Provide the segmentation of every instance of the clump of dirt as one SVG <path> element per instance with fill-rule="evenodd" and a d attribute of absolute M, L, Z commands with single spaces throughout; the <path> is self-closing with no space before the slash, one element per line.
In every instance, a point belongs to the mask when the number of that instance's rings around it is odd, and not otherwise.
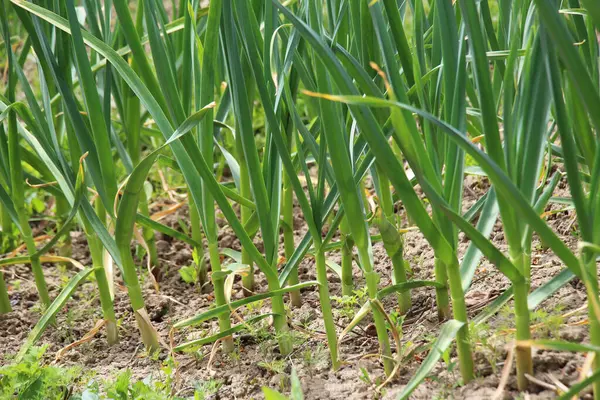
<path fill-rule="evenodd" d="M 291 356 L 282 358 L 278 352 L 276 339 L 266 323 L 238 336 L 234 354 L 225 355 L 208 345 L 193 352 L 174 355 L 177 367 L 175 392 L 180 396 L 191 395 L 197 383 L 217 380 L 221 384 L 214 398 L 225 399 L 262 398 L 261 386 L 267 386 L 284 392 L 289 390 L 289 375 L 293 366 L 299 376 L 306 399 L 336 399 L 395 398 L 415 373 L 426 353 L 415 350 L 430 343 L 435 338 L 441 324 L 437 318 L 434 292 L 430 289 L 412 290 L 413 305 L 403 324 L 401 348 L 393 351 L 403 354 L 403 363 L 396 377 L 378 393 L 376 389 L 385 378 L 378 353 L 379 345 L 371 321 L 368 317 L 339 343 L 343 366 L 337 371 L 331 371 L 317 289 L 310 287 L 302 290 L 303 306 L 289 311 L 295 347 Z M 208 309 L 215 301 L 210 287 L 201 288 L 183 282 L 178 270 L 192 262 L 192 250 L 188 245 L 161 234 L 156 234 L 157 247 L 161 264 L 160 291 L 156 293 L 149 279 L 142 281 L 144 294 L 150 318 L 164 342 L 177 344 L 218 330 L 217 321 L 208 321 L 193 329 L 173 331 L 172 324 Z M 454 353 L 450 365 L 440 362 L 411 398 L 429 399 L 435 396 L 469 399 L 491 398 L 498 385 L 511 336 L 510 316 L 503 311 L 472 330 L 478 379 L 462 387 Z M 126 292 L 121 284 L 116 284 L 115 308 L 119 321 L 119 344 L 108 347 L 103 331 L 90 341 L 68 351 L 56 363 L 67 366 L 78 365 L 95 372 L 96 379 L 107 379 L 129 368 L 134 378 L 161 377 L 160 366 L 170 353 L 165 349 L 155 356 L 148 355 L 143 348 Z M 6 276 L 14 311 L 0 318 L 0 363 L 8 363 L 20 347 L 40 316 L 32 274 L 27 266 L 18 265 L 7 268 Z M 576 342 L 588 341 L 587 328 L 579 325 L 585 317 L 585 311 L 578 311 L 586 302 L 585 288 L 574 280 L 542 304 L 533 321 L 541 326 L 533 330 L 534 336 L 543 337 L 549 335 Z M 48 345 L 47 361 L 52 362 L 56 353 L 67 345 L 82 338 L 102 316 L 94 281 L 82 285 L 42 336 L 40 343 Z M 568 386 L 577 380 L 584 356 L 539 350 L 534 354 L 535 378 L 551 385 L 557 380 Z M 510 286 L 510 282 L 484 258 L 478 267 L 466 300 L 472 318 Z M 411 279 L 433 279 L 433 251 L 420 232 L 412 230 L 404 235 L 405 256 L 412 270 Z M 534 236 L 531 258 L 532 291 L 564 269 L 563 263 Z M 571 249 L 576 249 L 577 238 L 570 233 L 576 218 L 571 210 L 550 214 L 547 221 Z M 57 296 L 61 285 L 77 271 L 69 266 L 44 265 L 51 296 Z M 375 270 L 381 274 L 381 287 L 391 283 L 391 263 L 381 243 L 376 243 L 373 248 Z M 489 188 L 486 180 L 468 176 L 463 207 L 465 211 Z M 223 219 L 218 218 L 220 248 L 240 249 L 240 242 Z M 91 262 L 84 235 L 80 232 L 72 232 L 73 257 L 84 264 Z M 352 312 L 339 301 L 332 301 L 339 334 L 350 321 Z M 299 265 L 300 281 L 315 280 L 314 261 L 308 257 Z M 179 220 L 189 221 L 186 206 L 161 221 L 179 230 Z M 294 221 L 297 244 L 307 231 L 300 209 L 296 205 Z M 532 399 L 555 398 L 555 392 L 533 383 L 529 394 Z M 266 300 L 248 310 L 240 312 L 239 319 L 270 311 L 270 302 Z M 497 222 L 490 237 L 500 250 L 507 250 L 501 224 Z M 340 278 L 329 270 L 329 288 L 332 297 L 341 295 Z M 518 394 L 513 372 L 504 393 L 505 398 L 513 398 Z M 257 292 L 267 291 L 267 282 L 261 274 L 256 273 Z M 459 259 L 463 256 L 470 242 L 460 234 L 459 240 Z M 395 296 L 384 299 L 386 310 L 391 313 L 397 308 Z M 355 282 L 359 289 L 364 283 L 360 269 L 354 265 Z M 235 281 L 233 299 L 243 297 L 240 283 Z M 333 252 L 327 255 L 334 262 L 340 263 L 340 254 Z M 566 195 L 567 188 L 563 186 L 557 189 L 556 196 Z M 398 211 L 406 225 L 405 211 L 398 206 Z M 550 205 L 546 211 L 559 211 L 559 205 Z M 254 241 L 261 250 L 262 246 L 259 235 Z M 559 316 L 571 312 L 563 320 Z M 353 305 L 355 310 L 363 304 Z"/>

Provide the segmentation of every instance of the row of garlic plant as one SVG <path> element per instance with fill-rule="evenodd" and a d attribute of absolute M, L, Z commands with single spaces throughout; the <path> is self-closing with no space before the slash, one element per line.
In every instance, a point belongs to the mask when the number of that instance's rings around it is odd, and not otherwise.
<path fill-rule="evenodd" d="M 121 31 L 115 44 L 126 43 L 131 52 L 130 67 L 111 46 L 108 13 L 103 20 L 105 35 L 80 30 L 73 3 L 53 12 L 19 0 L 11 0 L 24 24 L 48 82 L 44 99 L 58 93 L 68 119 L 63 128 L 68 137 L 70 155 L 61 155 L 65 148 L 44 148 L 43 134 L 52 139 L 55 131 L 45 126 L 27 126 L 40 142 L 36 152 L 54 156 L 50 170 L 62 172 L 63 193 L 72 177 L 62 161 L 88 151 L 93 157 L 86 161 L 101 204 L 112 221 L 116 218 L 116 244 L 106 235 L 89 241 L 107 249 L 121 268 L 146 345 L 156 348 L 157 339 L 143 312 L 143 301 L 129 249 L 137 200 L 124 195 L 117 216 L 111 210 L 117 182 L 105 156 L 112 153 L 107 139 L 112 127 L 109 98 L 118 96 L 107 81 L 118 80 L 122 91 L 131 90 L 125 112 L 120 111 L 132 163 L 119 151 L 119 156 L 129 172 L 140 161 L 137 98 L 169 143 L 188 185 L 192 208 L 198 213 L 193 230 L 202 229 L 207 238 L 217 309 L 175 325 L 180 328 L 218 315 L 222 333 L 232 332 L 225 290 L 218 253 L 213 198 L 242 242 L 243 264 L 256 264 L 267 277 L 282 354 L 291 352 L 281 288 L 288 282 L 297 287 L 297 265 L 312 244 L 323 316 L 334 369 L 339 365 L 336 332 L 331 311 L 324 253 L 333 235 L 322 235 L 323 226 L 339 196 L 340 211 L 331 225 L 342 232 L 342 277 L 344 293 L 351 293 L 352 245 L 356 245 L 359 266 L 364 273 L 387 374 L 393 366 L 384 311 L 377 306 L 379 276 L 373 269 L 371 242 L 359 183 L 370 168 L 380 204 L 377 223 L 393 265 L 402 312 L 410 308 L 410 298 L 389 188 L 391 183 L 408 214 L 435 250 L 436 301 L 441 320 L 449 317 L 449 291 L 455 320 L 462 323 L 456 338 L 463 381 L 472 379 L 473 368 L 464 295 L 479 255 L 464 259 L 460 267 L 457 256 L 457 231 L 462 230 L 472 241 L 472 253 L 481 252 L 511 280 L 518 340 L 517 369 L 519 388 L 524 389 L 532 369 L 528 301 L 532 232 L 536 232 L 570 268 L 556 282 L 563 285 L 574 273 L 587 283 L 590 296 L 590 321 L 595 321 L 595 235 L 590 223 L 595 214 L 596 182 L 594 102 L 597 95 L 596 40 L 589 40 L 577 50 L 569 46 L 569 38 L 591 39 L 598 10 L 588 3 L 591 19 L 577 14 L 565 20 L 550 1 L 499 2 L 498 29 L 491 23 L 489 3 L 435 1 L 427 11 L 420 1 L 410 2 L 414 30 L 408 36 L 401 23 L 407 6 L 398 7 L 397 2 L 327 1 L 327 14 L 314 1 L 284 6 L 276 2 L 212 1 L 207 13 L 195 1 L 180 9 L 183 19 L 171 33 L 161 8 L 152 2 L 139 2 L 135 24 L 125 1 L 114 1 Z M 214 129 L 212 108 L 201 108 L 214 99 L 217 76 L 225 78 L 231 98 L 239 176 L 237 199 L 243 204 L 240 222 L 212 173 Z M 546 185 L 551 163 L 548 142 L 553 137 L 548 121 L 556 122 L 561 141 L 551 149 L 563 159 L 584 241 L 589 243 L 578 259 L 539 218 L 557 182 L 558 174 Z M 494 186 L 486 196 L 477 231 L 460 215 L 465 151 L 485 172 Z M 82 123 L 71 78 L 61 74 L 49 55 L 70 52 L 69 46 L 53 49 L 41 32 L 54 29 L 65 42 L 71 40 L 88 124 Z M 291 232 L 293 191 L 309 228 L 308 236 L 295 249 Z M 266 117 L 265 147 L 257 149 L 251 122 L 255 90 Z M 509 249 L 507 257 L 485 238 L 496 216 L 495 207 L 499 209 Z M 94 49 L 93 57 L 109 59 L 101 85 L 96 86 L 83 43 Z M 11 163 L 20 164 L 15 112 L 8 111 Z M 433 208 L 431 217 L 406 173 L 402 160 L 406 160 Z M 15 103 L 14 89 L 19 69 L 12 54 L 7 104 Z M 287 267 L 277 273 L 278 231 L 282 226 Z M 318 168 L 316 188 L 311 183 L 307 157 L 311 154 Z M 304 111 L 298 108 L 298 86 L 310 91 Z M 259 227 L 266 254 L 261 255 L 251 241 Z M 41 108 L 30 95 L 27 104 L 36 116 L 51 105 L 46 101 Z M 22 179 L 3 182 L 19 200 Z M 92 227 L 108 223 L 101 206 L 97 206 Z M 469 141 L 482 133 L 485 152 Z M 199 117 L 201 109 L 208 115 L 198 127 L 187 127 Z M 20 229 L 27 228 L 27 216 L 17 209 Z M 152 54 L 151 60 L 144 52 L 144 26 Z M 84 228 L 91 209 L 83 206 L 80 215 Z M 549 296 L 551 287 L 536 291 L 537 299 Z M 597 322 L 591 324 L 593 345 L 597 339 Z M 312 127 L 304 125 L 302 111 L 313 121 Z M 244 285 L 251 294 L 252 279 L 244 278 Z M 304 173 L 308 194 L 297 178 Z M 111 289 L 98 287 L 108 301 Z M 300 304 L 299 293 L 294 290 L 293 304 Z M 224 340 L 224 350 L 231 350 L 232 341 Z M 248 304 L 260 295 L 235 303 Z M 490 54 L 494 56 L 492 74 L 489 69 Z M 111 308 L 102 304 L 108 320 Z M 38 289 L 43 300 L 42 275 Z M 106 102 L 101 108 L 98 89 Z M 178 53 L 187 61 L 178 65 Z M 48 25 L 29 15 L 42 17 Z"/>

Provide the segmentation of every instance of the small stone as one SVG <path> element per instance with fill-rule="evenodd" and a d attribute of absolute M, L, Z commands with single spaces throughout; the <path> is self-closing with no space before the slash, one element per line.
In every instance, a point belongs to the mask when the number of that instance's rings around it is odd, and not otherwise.
<path fill-rule="evenodd" d="M 170 245 L 167 241 L 163 240 L 159 240 L 156 242 L 156 246 L 159 253 L 165 253 L 169 251 L 170 247 Z"/>
<path fill-rule="evenodd" d="M 586 329 L 584 327 L 576 326 L 571 326 L 561 329 L 560 334 L 561 339 L 571 342 L 580 342 L 584 341 L 586 333 Z"/>
<path fill-rule="evenodd" d="M 366 328 L 365 330 L 367 334 L 368 335 L 373 337 L 377 336 L 377 330 L 374 324 L 369 324 Z"/>
<path fill-rule="evenodd" d="M 278 373 L 273 376 L 270 380 L 270 386 L 274 388 L 280 389 L 282 386 L 286 387 L 286 381 L 288 380 L 288 376 L 287 375 L 282 373 Z"/>
<path fill-rule="evenodd" d="M 192 258 L 192 254 L 190 250 L 186 248 L 184 248 L 175 253 L 173 260 L 177 265 L 184 265 L 188 263 Z"/>

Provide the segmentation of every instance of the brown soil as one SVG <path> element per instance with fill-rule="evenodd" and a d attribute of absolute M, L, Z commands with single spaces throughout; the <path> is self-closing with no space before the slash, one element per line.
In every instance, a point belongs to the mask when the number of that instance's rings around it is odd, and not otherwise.
<path fill-rule="evenodd" d="M 417 353 L 408 358 L 395 379 L 377 395 L 375 388 L 384 377 L 382 365 L 378 356 L 378 341 L 367 318 L 340 345 L 341 358 L 346 362 L 340 370 L 331 372 L 317 292 L 313 287 L 302 291 L 304 305 L 291 311 L 291 322 L 297 336 L 294 352 L 281 363 L 282 371 L 271 361 L 280 359 L 274 338 L 246 333 L 238 337 L 236 354 L 228 357 L 216 352 L 210 364 L 212 346 L 206 346 L 194 354 L 177 354 L 178 376 L 175 391 L 181 396 L 191 395 L 196 382 L 219 379 L 223 384 L 213 399 L 242 399 L 263 398 L 261 387 L 266 386 L 285 391 L 289 390 L 288 376 L 293 366 L 298 373 L 306 399 L 344 399 L 395 398 L 415 372 L 426 353 Z M 460 387 L 458 367 L 450 368 L 441 361 L 431 375 L 411 396 L 415 399 L 446 398 L 482 399 L 490 398 L 498 385 L 506 354 L 506 344 L 513 339 L 509 333 L 511 316 L 500 313 L 474 332 L 477 380 Z M 135 378 L 160 377 L 161 361 L 169 355 L 167 349 L 161 352 L 158 360 L 147 355 L 143 349 L 126 293 L 117 288 L 115 307 L 120 323 L 120 344 L 108 348 L 103 331 L 90 342 L 71 349 L 56 363 L 67 366 L 77 365 L 93 371 L 99 379 L 112 377 L 129 367 Z M 176 322 L 205 310 L 213 303 L 210 287 L 202 292 L 181 280 L 177 269 L 191 263 L 191 250 L 188 245 L 157 234 L 157 244 L 163 270 L 159 294 L 147 278 L 143 283 L 145 299 L 150 316 L 162 339 L 169 344 L 169 328 Z M 0 363 L 9 363 L 38 319 L 37 296 L 28 266 L 7 267 L 7 280 L 14 311 L 0 318 Z M 49 345 L 46 355 L 51 362 L 57 351 L 84 336 L 101 317 L 98 296 L 93 282 L 87 282 L 79 288 L 58 316 L 56 325 L 47 329 L 39 343 Z M 439 330 L 433 290 L 429 289 L 413 290 L 413 306 L 404 323 L 402 343 L 412 348 L 430 343 Z M 583 355 L 538 350 L 534 355 L 535 377 L 552 385 L 551 376 L 568 386 L 578 379 Z M 510 285 L 507 279 L 484 259 L 480 264 L 466 299 L 472 317 Z M 412 279 L 432 279 L 433 251 L 417 230 L 405 234 L 405 256 L 413 270 Z M 532 253 L 532 289 L 541 286 L 565 267 L 550 251 L 544 249 L 535 235 Z M 539 307 L 551 315 L 561 315 L 585 305 L 585 290 L 582 284 L 572 283 L 562 288 Z M 587 326 L 569 326 L 565 324 L 585 320 L 584 311 L 566 319 L 554 329 L 539 329 L 534 332 L 535 337 L 553 336 L 572 341 L 587 341 Z M 575 214 L 567 211 L 549 217 L 550 225 L 572 249 L 576 249 L 576 238 L 569 233 Z M 60 285 L 76 272 L 73 268 L 44 265 L 52 296 L 57 296 Z M 391 263 L 381 244 L 374 244 L 375 267 L 381 276 L 381 287 L 390 284 Z M 464 203 L 465 211 L 488 186 L 481 178 L 468 177 Z M 209 321 L 196 328 L 174 333 L 173 342 L 178 344 L 201 333 L 217 332 L 217 321 Z M 83 233 L 72 232 L 74 258 L 86 265 L 91 261 Z M 239 241 L 221 219 L 220 246 L 239 250 Z M 301 281 L 315 280 L 313 261 L 307 257 L 299 267 Z M 530 399 L 554 398 L 556 392 L 531 383 Z M 185 206 L 162 222 L 178 228 L 177 220 L 189 221 Z M 333 302 L 339 334 L 349 322 L 338 303 Z M 507 250 L 501 225 L 498 221 L 491 238 L 500 249 Z M 306 231 L 299 208 L 296 208 L 295 226 L 298 242 Z M 330 293 L 335 296 L 341 295 L 340 279 L 330 272 Z M 504 394 L 505 398 L 513 398 L 518 394 L 513 372 Z M 392 295 L 384 301 L 388 313 L 394 311 L 396 299 Z M 266 280 L 257 272 L 257 292 L 266 290 Z M 459 259 L 469 244 L 460 236 Z M 238 281 L 234 287 L 234 298 L 242 298 L 241 287 Z M 355 265 L 356 284 L 361 288 L 364 281 Z M 569 192 L 562 185 L 555 195 L 565 195 Z M 339 263 L 339 253 L 332 253 L 327 256 Z M 269 301 L 264 301 L 262 312 L 269 310 Z M 262 310 L 253 310 L 251 315 L 257 315 Z M 366 371 L 371 381 L 363 378 Z"/>

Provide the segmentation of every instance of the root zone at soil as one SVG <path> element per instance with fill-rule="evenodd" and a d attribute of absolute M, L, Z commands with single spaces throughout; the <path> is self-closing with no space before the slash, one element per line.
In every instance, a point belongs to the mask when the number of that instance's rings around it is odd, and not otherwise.
<path fill-rule="evenodd" d="M 189 395 L 197 382 L 217 382 L 214 398 L 261 398 L 263 385 L 284 390 L 289 387 L 292 367 L 298 376 L 306 399 L 335 399 L 394 398 L 411 378 L 426 355 L 440 328 L 433 291 L 423 289 L 414 291 L 412 307 L 403 320 L 401 344 L 402 364 L 394 379 L 379 389 L 385 378 L 372 318 L 366 318 L 341 342 L 340 353 L 344 365 L 337 371 L 331 371 L 317 291 L 311 287 L 302 290 L 303 304 L 300 308 L 290 308 L 291 324 L 295 344 L 293 353 L 285 358 L 279 354 L 276 338 L 269 331 L 268 325 L 245 332 L 236 339 L 236 352 L 225 356 L 218 349 L 219 345 L 205 346 L 192 353 L 172 355 L 166 348 L 154 355 L 148 354 L 142 346 L 124 286 L 118 283 L 115 295 L 115 308 L 120 320 L 120 343 L 108 347 L 102 330 L 89 340 L 65 351 L 60 358 L 55 358 L 61 350 L 84 337 L 102 317 L 99 311 L 99 300 L 94 283 L 85 283 L 57 316 L 56 323 L 45 332 L 39 343 L 48 346 L 44 360 L 66 367 L 83 367 L 95 380 L 109 379 L 129 368 L 134 379 L 164 379 L 163 364 L 171 355 L 176 364 L 174 387 L 180 396 Z M 410 398 L 491 398 L 499 385 L 510 342 L 515 338 L 509 315 L 509 303 L 506 309 L 472 330 L 477 379 L 465 386 L 460 386 L 454 350 L 440 362 Z M 178 269 L 192 263 L 192 250 L 189 245 L 165 235 L 157 234 L 157 244 L 161 265 L 158 293 L 149 278 L 142 285 L 150 318 L 165 343 L 176 343 L 198 336 L 198 329 L 172 334 L 172 324 L 213 306 L 214 297 L 210 287 L 201 288 L 183 281 Z M 572 283 L 562 288 L 542 305 L 533 322 L 535 337 L 585 342 L 588 336 L 585 326 L 585 312 L 578 312 L 585 303 L 585 289 L 581 283 Z M 16 353 L 39 318 L 36 293 L 30 268 L 20 264 L 8 273 L 8 278 L 21 281 L 19 287 L 11 287 L 11 297 L 15 311 L 0 317 L 0 349 L 6 363 Z M 474 317 L 509 287 L 510 282 L 484 259 L 478 267 L 466 300 L 470 316 Z M 534 355 L 535 366 L 534 375 L 546 382 L 570 382 L 578 380 L 584 356 L 539 349 Z M 405 257 L 410 263 L 413 279 L 431 279 L 433 252 L 418 231 L 410 231 L 404 235 Z M 542 285 L 562 270 L 562 263 L 536 239 L 532 256 L 532 289 Z M 342 299 L 339 275 L 329 270 L 328 276 L 333 304 L 338 333 L 348 325 L 360 304 L 358 299 Z M 391 282 L 391 262 L 379 242 L 374 247 L 375 268 L 382 276 L 382 287 Z M 485 180 L 467 177 L 464 208 L 468 209 L 488 186 Z M 90 262 L 89 250 L 82 232 L 73 232 L 73 257 L 84 265 Z M 240 250 L 239 242 L 224 219 L 218 219 L 220 247 Z M 62 281 L 72 268 L 47 268 L 52 295 L 57 293 Z M 308 256 L 299 266 L 301 281 L 314 280 L 314 260 Z M 177 230 L 178 221 L 189 219 L 188 209 L 185 205 L 162 221 Z M 295 240 L 299 243 L 306 231 L 299 207 L 294 207 Z M 529 398 L 553 398 L 555 390 L 533 384 Z M 490 236 L 498 247 L 506 246 L 499 222 Z M 566 212 L 551 220 L 552 227 L 563 230 L 570 215 Z M 510 376 L 506 386 L 505 398 L 518 394 L 515 376 Z M 238 277 L 233 286 L 232 300 L 244 298 L 241 281 Z M 256 293 L 268 291 L 266 279 L 257 274 Z M 207 321 L 200 326 L 200 332 L 219 330 L 216 321 Z M 267 300 L 253 308 L 252 313 L 259 314 L 271 309 Z M 360 270 L 354 265 L 356 287 L 361 287 L 364 281 Z M 396 309 L 396 300 L 392 296 L 384 304 L 387 309 Z M 326 256 L 339 265 L 340 253 L 335 251 Z M 467 240 L 460 240 L 459 256 L 467 249 Z M 566 233 L 563 239 L 575 247 L 577 242 Z M 557 197 L 565 192 L 565 188 L 556 190 Z"/>

